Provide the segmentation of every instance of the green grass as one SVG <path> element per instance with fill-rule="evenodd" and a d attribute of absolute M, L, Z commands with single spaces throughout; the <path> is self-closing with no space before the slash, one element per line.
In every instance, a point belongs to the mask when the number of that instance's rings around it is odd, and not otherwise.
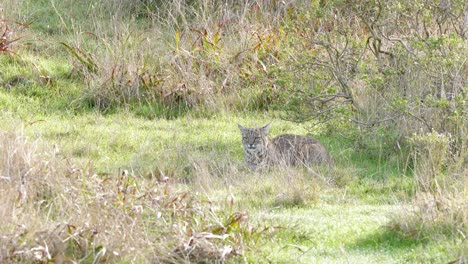
<path fill-rule="evenodd" d="M 291 230 L 278 235 L 271 245 L 269 259 L 279 259 L 281 263 L 293 260 L 302 263 L 335 263 L 348 261 L 355 263 L 382 261 L 389 262 L 395 261 L 391 254 L 380 254 L 371 250 L 367 253 L 368 248 L 355 246 L 356 242 L 378 231 L 387 221 L 387 214 L 399 207 L 384 205 L 377 206 L 361 205 L 319 204 L 314 208 L 308 208 L 284 210 L 276 210 L 263 216 L 265 219 L 286 227 Z"/>
<path fill-rule="evenodd" d="M 267 263 L 271 261 L 277 263 L 419 263 L 440 263 L 450 259 L 456 259 L 461 241 L 455 241 L 445 240 L 424 242 L 389 231 L 385 228 L 389 221 L 390 216 L 397 213 L 403 209 L 401 205 L 378 204 L 380 205 L 337 203 L 320 203 L 311 208 L 276 209 L 258 214 L 258 219 L 263 223 L 267 223 L 273 226 L 279 226 L 277 233 L 265 246 L 266 250 L 262 254 L 260 263 Z M 254 255 L 252 259 L 258 260 L 258 256 Z"/>
<path fill-rule="evenodd" d="M 237 123 L 253 125 L 271 122 L 272 118 L 267 115 L 237 116 L 229 114 L 222 114 L 207 118 L 195 118 L 190 116 L 169 120 L 164 119 L 150 120 L 123 112 L 109 115 L 104 115 L 93 113 L 76 115 L 65 114 L 45 115 L 35 114 L 26 120 L 33 124 L 28 125 L 26 132 L 32 139 L 39 138 L 44 139 L 47 144 L 56 144 L 60 147 L 63 155 L 86 159 L 91 157 L 99 169 L 112 171 L 119 167 L 145 167 L 149 169 L 159 154 L 176 151 L 179 146 L 195 152 L 208 152 L 213 151 L 219 154 L 226 151 L 232 154 L 232 158 L 241 159 L 243 151 L 239 140 L 240 134 L 237 127 Z M 20 125 L 15 115 L 17 111 L 3 112 L 3 118 L 9 122 L 4 122 L 1 127 L 6 130 L 12 130 L 19 129 Z M 294 125 L 284 122 L 274 122 L 275 127 L 271 132 L 277 134 L 285 130 L 298 133 L 306 132 L 300 125 Z M 13 106 L 18 104 L 18 97 L 11 97 L 7 94 L 4 104 Z M 149 160 L 141 159 L 138 155 L 147 156 L 151 153 L 155 156 Z M 29 103 L 30 111 L 36 110 Z"/>
<path fill-rule="evenodd" d="M 347 261 L 351 263 L 374 262 L 384 263 L 438 261 L 456 257 L 457 244 L 444 238 L 440 240 L 423 242 L 401 236 L 386 229 L 390 216 L 397 213 L 403 206 L 398 204 L 411 197 L 413 187 L 411 178 L 400 174 L 393 168 L 394 164 L 376 161 L 369 158 L 362 159 L 363 154 L 352 151 L 346 142 L 330 143 L 330 149 L 336 160 L 336 169 L 322 171 L 322 179 L 300 169 L 278 172 L 273 171 L 260 174 L 249 172 L 242 168 L 243 153 L 237 123 L 249 126 L 265 124 L 273 119 L 274 114 L 242 114 L 222 113 L 206 118 L 194 117 L 189 115 L 171 120 L 161 119 L 150 120 L 123 112 L 104 116 L 93 113 L 74 115 L 34 115 L 29 117 L 31 121 L 28 125 L 12 111 L 3 111 L 0 129 L 5 130 L 23 130 L 31 140 L 40 139 L 46 145 L 56 144 L 61 156 L 81 164 L 91 163 L 94 171 L 101 175 L 115 175 L 119 169 L 127 169 L 137 174 L 157 178 L 159 171 L 172 178 L 186 179 L 189 187 L 205 192 L 211 199 L 223 201 L 231 192 L 239 209 L 248 210 L 250 217 L 261 226 L 277 227 L 270 238 L 260 240 L 258 248 L 246 256 L 250 261 L 284 263 L 292 261 L 299 263 L 338 263 Z M 274 120 L 270 134 L 275 135 L 286 132 L 303 134 L 307 131 L 300 125 Z M 302 195 L 298 202 L 294 197 L 295 191 Z M 288 184 L 298 189 L 287 190 Z M 296 182 L 286 174 L 301 180 Z"/>
<path fill-rule="evenodd" d="M 14 21 L 32 21 L 31 27 L 19 32 L 21 45 L 13 46 L 14 53 L 0 53 L 0 131 L 26 136 L 26 141 L 39 149 L 49 150 L 33 169 L 43 169 L 54 186 L 49 174 L 56 169 L 67 187 L 77 191 L 86 199 L 104 198 L 107 212 L 118 212 L 130 219 L 143 219 L 149 236 L 162 231 L 153 227 L 153 200 L 148 200 L 142 216 L 134 218 L 134 206 L 140 206 L 138 192 L 161 187 L 160 182 L 168 180 L 178 191 L 174 192 L 158 189 L 165 195 L 173 195 L 166 205 L 184 199 L 183 191 L 202 201 L 194 204 L 210 212 L 220 210 L 225 218 L 236 212 L 244 212 L 255 226 L 250 230 L 242 230 L 234 223 L 231 228 L 238 228 L 245 237 L 252 236 L 240 256 L 228 260 L 233 262 L 268 263 L 446 263 L 466 255 L 466 229 L 460 228 L 455 235 L 449 221 L 445 232 L 434 232 L 420 223 L 420 237 L 394 228 L 393 219 L 406 217 L 413 207 L 418 188 L 408 157 L 408 149 L 397 152 L 390 146 L 400 135 L 382 128 L 374 136 L 342 124 L 332 127 L 325 125 L 308 129 L 308 125 L 283 121 L 282 98 L 288 98 L 288 88 L 296 86 L 294 73 L 279 70 L 288 66 L 281 58 L 293 52 L 265 39 L 285 36 L 279 33 L 261 35 L 226 29 L 217 49 L 204 42 L 203 50 L 194 31 L 178 37 L 183 17 L 177 17 L 177 28 L 165 28 L 172 22 L 156 22 L 146 18 L 146 12 L 132 18 L 130 10 L 119 10 L 115 15 L 107 10 L 112 4 L 94 6 L 94 1 L 56 1 L 57 13 L 51 6 L 52 1 L 21 1 L 21 6 L 10 0 L 5 5 Z M 317 166 L 309 168 L 275 168 L 262 172 L 249 172 L 244 165 L 240 133 L 237 124 L 248 127 L 261 126 L 271 122 L 270 136 L 286 133 L 307 134 L 322 141 L 335 159 L 335 167 Z M 148 98 L 160 88 L 175 88 L 183 84 L 195 90 L 210 87 L 217 91 L 202 97 L 205 103 L 195 107 L 183 103 L 167 104 L 164 97 Z M 38 198 L 45 205 L 30 204 L 36 217 L 31 233 L 42 219 L 62 221 L 61 211 L 45 215 L 38 209 L 47 208 L 52 212 L 53 197 L 46 188 L 53 188 L 39 180 Z M 89 52 L 101 68 L 99 74 L 88 72 L 60 42 Z M 118 176 L 121 170 L 128 170 L 132 176 L 133 201 L 125 201 Z M 187 212 L 202 212 L 195 219 L 182 218 L 185 224 L 190 223 L 202 232 L 213 231 L 213 223 L 202 227 L 205 211 L 193 209 L 189 202 Z M 151 91 L 140 98 L 122 98 L 122 90 L 112 90 L 115 86 L 134 93 L 137 89 Z M 109 64 L 120 67 L 123 81 L 114 82 Z M 19 186 L 13 185 L 6 200 L 15 206 Z M 154 84 L 135 86 L 149 74 L 154 74 Z M 131 259 L 130 253 L 115 261 L 121 263 L 149 260 Z M 251 51 L 238 62 L 237 49 Z M 102 108 L 95 99 L 100 96 L 108 100 Z M 0 225 L 0 229 L 13 234 L 13 227 Z M 199 14 L 193 11 L 187 18 L 196 21 Z M 106 188 L 106 179 L 112 179 L 116 185 Z M 174 49 L 176 41 L 188 52 Z M 75 171 L 82 171 L 81 178 L 75 182 Z M 21 221 L 28 218 L 29 214 L 19 212 Z M 257 51 L 255 45 L 260 38 L 263 46 Z M 66 197 L 73 202 L 65 191 L 54 195 Z M 48 166 L 58 160 L 60 169 Z M 206 38 L 213 43 L 215 31 Z M 18 146 L 11 155 L 18 153 L 23 145 Z M 233 45 L 242 37 L 242 46 Z M 30 157 L 25 153 L 25 169 Z M 183 234 L 192 237 L 192 229 Z M 83 262 L 96 260 L 91 256 Z M 151 36 L 150 41 L 145 42 L 145 36 Z M 98 212 L 99 207 L 89 207 Z M 278 57 L 269 58 L 270 53 Z"/>

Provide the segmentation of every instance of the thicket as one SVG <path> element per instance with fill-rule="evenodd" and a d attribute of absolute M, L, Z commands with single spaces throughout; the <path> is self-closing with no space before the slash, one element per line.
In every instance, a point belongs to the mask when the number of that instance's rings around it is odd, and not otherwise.
<path fill-rule="evenodd" d="M 325 122 L 330 129 L 339 129 L 350 125 L 350 135 L 364 151 L 376 151 L 376 155 L 387 157 L 402 153 L 407 161 L 406 168 L 411 169 L 415 179 L 416 193 L 414 210 L 394 218 L 392 229 L 422 240 L 440 233 L 458 238 L 462 244 L 468 231 L 467 218 L 467 169 L 467 78 L 468 74 L 467 59 L 468 55 L 467 24 L 468 5 L 463 1 L 336 1 L 316 3 L 316 7 L 298 15 L 288 26 L 297 36 L 294 55 L 291 70 L 301 86 L 295 88 L 294 95 L 289 102 L 288 118 L 299 121 Z M 461 252 L 460 262 L 466 260 L 467 255 Z"/>

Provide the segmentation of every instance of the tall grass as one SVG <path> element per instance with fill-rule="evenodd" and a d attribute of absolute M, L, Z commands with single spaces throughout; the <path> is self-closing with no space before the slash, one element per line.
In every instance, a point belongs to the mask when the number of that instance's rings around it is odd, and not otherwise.
<path fill-rule="evenodd" d="M 236 212 L 232 201 L 220 204 L 205 200 L 202 196 L 193 194 L 177 185 L 174 181 L 163 179 L 159 181 L 148 180 L 123 170 L 119 174 L 108 177 L 98 176 L 94 171 L 92 164 L 82 167 L 76 166 L 56 148 L 42 148 L 39 141 L 31 142 L 21 133 L 1 132 L 0 137 L 0 173 L 1 179 L 0 216 L 2 220 L 0 224 L 0 262 L 7 262 L 66 262 L 71 261 L 82 262 L 114 262 L 118 261 L 171 263 L 209 261 L 221 261 L 238 256 L 251 249 L 263 232 L 250 225 L 246 213 Z"/>
<path fill-rule="evenodd" d="M 11 19 L 32 21 L 32 29 L 48 28 L 49 35 L 46 41 L 55 46 L 53 52 L 62 47 L 60 54 L 68 52 L 68 60 L 73 62 L 74 72 L 87 83 L 81 101 L 83 105 L 105 110 L 118 106 L 129 108 L 134 105 L 145 106 L 155 111 L 163 104 L 170 111 L 181 111 L 199 106 L 209 109 L 250 109 L 267 108 L 279 91 L 270 89 L 276 83 L 270 74 L 282 56 L 280 47 L 284 33 L 278 29 L 288 10 L 301 5 L 276 1 L 199 1 L 114 1 L 110 2 L 80 1 L 67 1 L 43 1 L 38 10 L 29 10 L 35 5 L 27 0 L 19 4 L 13 1 L 6 1 L 5 6 Z M 48 17 L 45 21 L 37 20 L 37 16 Z"/>
<path fill-rule="evenodd" d="M 466 146 L 453 158 L 449 145 L 450 138 L 446 135 L 434 132 L 414 135 L 411 139 L 414 167 L 414 177 L 416 189 L 416 194 L 412 202 L 412 208 L 394 216 L 389 228 L 404 235 L 424 241 L 440 236 L 447 236 L 460 244 L 458 258 L 453 263 L 465 263 L 468 259 L 466 243 L 468 232 L 468 182 L 466 164 Z"/>

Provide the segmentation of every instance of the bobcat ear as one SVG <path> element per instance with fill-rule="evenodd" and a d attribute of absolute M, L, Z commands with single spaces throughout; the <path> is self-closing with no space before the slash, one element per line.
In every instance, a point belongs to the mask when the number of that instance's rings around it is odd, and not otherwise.
<path fill-rule="evenodd" d="M 245 128 L 239 124 L 238 123 L 238 127 L 242 133 L 243 132 L 245 131 Z"/>
<path fill-rule="evenodd" d="M 270 126 L 270 123 L 268 123 L 268 124 L 263 127 L 262 126 L 262 131 L 266 134 L 268 134 Z"/>

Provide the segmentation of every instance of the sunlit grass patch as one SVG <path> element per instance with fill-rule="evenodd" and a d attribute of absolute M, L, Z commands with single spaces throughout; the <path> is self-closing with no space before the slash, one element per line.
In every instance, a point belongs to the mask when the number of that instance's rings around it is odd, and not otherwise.
<path fill-rule="evenodd" d="M 259 213 L 259 219 L 272 225 L 283 227 L 268 245 L 269 250 L 266 250 L 264 257 L 281 261 L 293 261 L 299 263 L 309 263 L 314 262 L 327 263 L 346 262 L 357 263 L 361 261 L 384 260 L 389 263 L 395 259 L 390 255 L 381 255 L 377 253 L 363 255 L 362 251 L 354 252 L 347 245 L 353 242 L 377 229 L 388 221 L 387 214 L 397 207 L 386 205 L 372 206 L 357 204 L 350 206 L 345 204 L 341 205 L 330 205 L 319 203 L 313 207 L 303 208 L 294 208 L 273 210 Z"/>

